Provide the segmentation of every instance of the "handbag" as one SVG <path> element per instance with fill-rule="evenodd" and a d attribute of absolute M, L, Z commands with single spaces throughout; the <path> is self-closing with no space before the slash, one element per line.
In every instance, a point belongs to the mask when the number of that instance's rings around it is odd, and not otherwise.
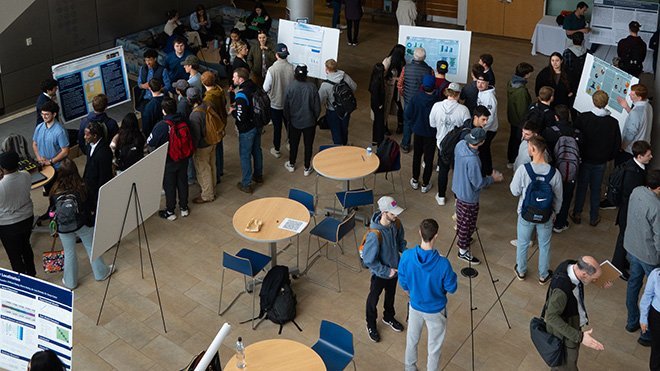
<path fill-rule="evenodd" d="M 220 363 L 219 354 L 216 352 L 210 363 L 204 371 L 223 371 Z M 194 371 L 194 370 L 203 357 L 206 351 L 202 351 L 194 357 L 188 365 L 180 371 Z"/>
<path fill-rule="evenodd" d="M 549 367 L 555 367 L 563 364 L 565 359 L 565 349 L 563 340 L 558 337 L 547 332 L 546 324 L 544 318 L 551 287 L 548 288 L 546 299 L 540 318 L 534 316 L 530 322 L 530 333 L 531 339 L 539 354 Z"/>
<path fill-rule="evenodd" d="M 321 130 L 329 130 L 329 126 L 327 122 L 326 115 L 324 115 L 318 118 L 320 119 L 317 120 L 317 124 Z"/>
<path fill-rule="evenodd" d="M 52 247 L 50 251 L 43 252 L 42 257 L 44 271 L 47 273 L 54 273 L 63 271 L 64 263 L 64 250 L 55 250 L 55 244 L 58 237 L 53 237 Z"/>

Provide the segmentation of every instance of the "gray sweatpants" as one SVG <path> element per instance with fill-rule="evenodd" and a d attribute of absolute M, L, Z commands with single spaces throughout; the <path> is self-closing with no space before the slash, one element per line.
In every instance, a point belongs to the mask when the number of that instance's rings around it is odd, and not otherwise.
<path fill-rule="evenodd" d="M 406 371 L 417 371 L 417 348 L 422 330 L 422 326 L 426 323 L 428 335 L 428 346 L 427 371 L 438 370 L 442 344 L 445 336 L 447 318 L 445 309 L 438 313 L 426 313 L 416 310 L 409 306 L 409 314 L 406 346 L 404 367 Z"/>

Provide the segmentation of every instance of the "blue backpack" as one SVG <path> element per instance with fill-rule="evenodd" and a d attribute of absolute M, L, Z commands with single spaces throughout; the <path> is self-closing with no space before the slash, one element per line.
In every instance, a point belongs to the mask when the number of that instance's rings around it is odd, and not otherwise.
<path fill-rule="evenodd" d="M 524 220 L 534 223 L 546 223 L 550 218 L 553 211 L 552 207 L 554 195 L 550 182 L 555 173 L 555 168 L 551 167 L 549 173 L 545 175 L 539 175 L 534 172 L 530 163 L 524 165 L 527 172 L 532 181 L 527 187 L 521 210 L 521 215 Z"/>

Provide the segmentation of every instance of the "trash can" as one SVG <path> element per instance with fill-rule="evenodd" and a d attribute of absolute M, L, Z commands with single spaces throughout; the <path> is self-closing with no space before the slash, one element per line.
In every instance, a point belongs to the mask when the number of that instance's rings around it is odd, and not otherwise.
<path fill-rule="evenodd" d="M 294 21 L 301 21 L 309 23 L 313 23 L 314 17 L 314 0 L 287 0 L 287 15 L 289 20 Z"/>

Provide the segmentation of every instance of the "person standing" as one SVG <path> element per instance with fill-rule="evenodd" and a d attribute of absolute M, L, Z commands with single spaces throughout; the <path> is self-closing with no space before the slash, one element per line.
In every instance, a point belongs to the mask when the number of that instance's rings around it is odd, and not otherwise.
<path fill-rule="evenodd" d="M 165 96 L 163 92 L 163 86 L 161 81 L 153 77 L 148 84 L 151 98 L 148 101 L 142 111 L 142 130 L 145 137 L 149 137 L 155 124 L 161 120 L 163 116 L 161 105 Z"/>
<path fill-rule="evenodd" d="M 259 87 L 263 86 L 265 77 L 268 69 L 276 60 L 274 48 L 269 42 L 267 33 L 261 29 L 257 35 L 258 44 L 250 49 L 247 60 L 251 73 L 251 77 Z"/>
<path fill-rule="evenodd" d="M 403 25 L 412 26 L 416 25 L 417 14 L 417 10 L 416 3 L 412 0 L 400 0 L 397 5 L 396 15 L 397 21 L 399 26 Z"/>
<path fill-rule="evenodd" d="M 588 10 L 589 6 L 584 1 L 580 1 L 576 6 L 575 11 L 565 17 L 562 25 L 568 38 L 577 32 L 581 32 L 585 34 L 590 32 L 591 28 L 587 26 L 585 16 Z"/>
<path fill-rule="evenodd" d="M 188 56 L 193 54 L 186 48 L 186 41 L 184 37 L 180 36 L 175 36 L 173 43 L 174 50 L 166 55 L 164 63 L 169 75 L 170 82 L 175 82 L 182 79 L 187 81 L 190 76 L 185 70 L 182 63 Z"/>
<path fill-rule="evenodd" d="M 418 92 L 413 98 L 410 104 L 407 105 L 404 114 L 404 118 L 412 123 L 414 136 L 412 175 L 410 182 L 411 187 L 415 190 L 419 189 L 419 179 L 422 156 L 425 164 L 421 187 L 421 193 L 426 193 L 432 188 L 431 178 L 436 147 L 436 129 L 430 126 L 429 119 L 431 111 L 438 98 L 435 92 L 435 77 L 432 75 L 424 75 L 422 82 L 422 91 Z"/>
<path fill-rule="evenodd" d="M 47 102 L 55 102 L 56 95 L 58 88 L 57 81 L 51 78 L 49 78 L 42 81 L 40 85 L 41 94 L 39 94 L 36 104 L 36 125 L 37 125 L 44 121 L 42 116 L 42 112 L 41 107 Z"/>
<path fill-rule="evenodd" d="M 341 25 L 340 22 L 340 16 L 343 0 L 332 0 L 331 2 L 331 6 L 333 10 L 332 19 L 332 28 L 341 29 L 345 29 L 346 27 L 345 25 Z"/>
<path fill-rule="evenodd" d="M 405 56 L 406 48 L 402 45 L 397 43 L 391 50 L 388 56 L 382 60 L 385 71 L 385 80 L 386 88 L 385 92 L 384 117 L 384 122 L 386 133 L 390 133 L 389 124 L 389 116 L 396 113 L 397 121 L 396 133 L 403 133 L 403 115 L 401 106 L 402 102 L 397 88 L 400 75 L 406 63 Z"/>
<path fill-rule="evenodd" d="M 382 321 L 395 331 L 400 332 L 404 330 L 404 326 L 394 318 L 395 314 L 394 302 L 397 284 L 397 270 L 401 254 L 406 248 L 405 232 L 399 217 L 403 210 L 392 197 L 384 196 L 377 201 L 379 210 L 372 216 L 370 226 L 365 240 L 363 252 L 363 263 L 371 272 L 371 279 L 370 288 L 366 303 L 366 319 L 369 338 L 374 342 L 379 342 L 381 338 L 377 328 L 377 306 L 381 292 L 385 290 L 384 309 Z"/>
<path fill-rule="evenodd" d="M 413 98 L 419 90 L 422 83 L 422 78 L 426 75 L 434 75 L 433 69 L 425 62 L 426 52 L 424 48 L 415 48 L 412 61 L 404 67 L 399 78 L 397 85 L 399 96 L 403 98 L 403 107 L 405 112 L 406 105 L 411 103 Z M 401 150 L 405 153 L 409 153 L 412 134 L 412 123 L 404 118 L 403 137 L 401 141 Z"/>
<path fill-rule="evenodd" d="M 484 73 L 484 68 L 481 64 L 476 63 L 471 66 L 471 76 L 472 80 L 465 85 L 461 91 L 460 100 L 468 109 L 471 114 L 473 114 L 475 109 L 477 106 L 478 95 L 479 91 L 476 85 L 477 76 L 478 76 Z"/>
<path fill-rule="evenodd" d="M 649 364 L 650 370 L 660 370 L 660 281 L 659 277 L 660 273 L 660 268 L 655 268 L 648 277 L 644 292 L 639 304 L 640 316 L 640 320 L 639 324 L 643 335 L 650 332 L 651 339 L 651 351 Z"/>
<path fill-rule="evenodd" d="M 495 88 L 493 87 L 485 74 L 482 74 L 477 76 L 476 84 L 479 91 L 477 101 L 478 106 L 485 106 L 491 113 L 484 129 L 486 132 L 486 140 L 479 150 L 479 155 L 482 165 L 482 175 L 486 176 L 493 172 L 493 165 L 491 145 L 493 140 L 497 133 L 499 122 L 497 114 L 497 108 L 498 104 L 496 95 L 495 94 Z"/>
<path fill-rule="evenodd" d="M 522 62 L 516 66 L 515 72 L 507 85 L 507 118 L 510 125 L 510 132 L 507 149 L 507 167 L 511 169 L 517 155 L 518 147 L 520 146 L 522 135 L 522 128 L 527 110 L 532 101 L 527 85 L 528 80 L 534 70 L 533 66 L 526 62 Z"/>
<path fill-rule="evenodd" d="M 31 178 L 28 172 L 18 170 L 19 155 L 15 152 L 0 153 L 0 238 L 8 257 L 13 271 L 31 276 L 36 276 L 36 270 L 34 262 L 34 256 L 30 242 L 33 220 L 33 204 L 30 196 L 31 186 Z"/>
<path fill-rule="evenodd" d="M 101 124 L 97 122 L 90 122 L 84 130 L 84 137 L 87 156 L 83 175 L 83 179 L 87 188 L 87 193 L 91 214 L 95 216 L 99 193 L 100 188 L 113 177 L 112 161 L 113 155 L 107 140 L 103 136 L 103 130 Z"/>
<path fill-rule="evenodd" d="M 204 86 L 205 91 L 202 91 L 203 101 L 211 106 L 220 117 L 226 128 L 227 120 L 227 113 L 225 92 L 219 85 L 215 74 L 209 71 L 205 71 L 202 75 L 202 83 Z M 220 182 L 224 167 L 224 152 L 223 141 L 221 141 L 216 145 L 215 154 L 216 158 L 215 162 L 216 166 L 216 184 Z"/>
<path fill-rule="evenodd" d="M 203 85 L 201 81 L 201 74 L 199 71 L 200 66 L 199 63 L 199 59 L 193 55 L 189 55 L 181 63 L 189 77 L 187 81 L 190 87 L 194 87 L 202 91 L 203 89 Z"/>
<path fill-rule="evenodd" d="M 98 94 L 92 98 L 92 102 L 93 112 L 90 112 L 86 117 L 82 118 L 79 126 L 77 143 L 83 154 L 87 154 L 87 147 L 85 144 L 85 137 L 84 139 L 85 130 L 91 122 L 97 122 L 103 125 L 102 132 L 106 144 L 109 144 L 112 139 L 117 134 L 119 127 L 116 120 L 113 119 L 107 115 L 106 111 L 108 104 L 108 97 L 104 94 Z"/>
<path fill-rule="evenodd" d="M 186 97 L 193 110 L 189 116 L 189 124 L 193 143 L 196 149 L 192 157 L 197 176 L 197 180 L 201 189 L 201 195 L 191 200 L 196 204 L 200 204 L 214 201 L 217 175 L 216 160 L 215 152 L 217 143 L 208 143 L 205 138 L 206 128 L 206 120 L 209 110 L 213 110 L 213 114 L 219 118 L 219 114 L 207 103 L 202 100 L 201 92 L 197 88 L 191 87 L 186 92 Z"/>
<path fill-rule="evenodd" d="M 360 21 L 363 15 L 363 0 L 344 0 L 345 4 L 345 15 L 347 26 L 347 37 L 349 46 L 357 46 L 358 42 L 358 38 L 360 23 Z"/>
<path fill-rule="evenodd" d="M 112 141 L 109 147 L 113 150 L 117 167 L 117 175 L 126 170 L 131 166 L 136 163 L 144 157 L 145 138 L 139 128 L 137 116 L 133 112 L 129 112 L 122 120 L 121 126 L 118 133 Z"/>
<path fill-rule="evenodd" d="M 399 283 L 402 289 L 407 292 L 410 298 L 409 305 L 409 313 L 404 366 L 405 371 L 417 371 L 417 348 L 422 330 L 422 326 L 426 324 L 428 335 L 428 345 L 427 370 L 438 370 L 442 345 L 445 337 L 447 317 L 447 293 L 455 293 L 457 289 L 457 276 L 447 258 L 441 255 L 434 246 L 438 235 L 439 224 L 433 219 L 425 219 L 420 224 L 419 231 L 421 243 L 413 248 L 403 252 L 398 268 Z"/>
<path fill-rule="evenodd" d="M 166 91 L 170 89 L 171 83 L 168 70 L 157 62 L 158 52 L 153 49 L 149 49 L 143 53 L 143 56 L 145 64 L 139 69 L 137 84 L 134 89 L 135 105 L 135 109 L 142 112 L 148 101 L 152 99 L 153 90 L 151 90 L 150 80 L 157 79 L 160 83 L 159 92 L 162 88 Z"/>
<path fill-rule="evenodd" d="M 549 87 L 553 88 L 553 95 L 554 99 L 551 103 L 552 107 L 561 104 L 571 106 L 575 96 L 574 88 L 577 84 L 571 84 L 570 77 L 563 63 L 564 60 L 562 54 L 555 52 L 551 54 L 548 65 L 539 72 L 536 78 L 535 91 L 536 96 L 540 95 L 539 93 L 542 87 Z"/>
<path fill-rule="evenodd" d="M 59 108 L 58 104 L 52 101 L 45 103 L 42 107 L 42 116 L 45 121 L 37 125 L 34 133 L 32 146 L 38 163 L 42 165 L 51 165 L 57 170 L 61 161 L 68 156 L 69 150 L 69 144 L 68 135 L 62 124 L 57 119 Z"/>
<path fill-rule="evenodd" d="M 329 126 L 334 144 L 342 145 L 346 145 L 348 141 L 348 128 L 350 120 L 350 113 L 346 114 L 342 117 L 337 113 L 334 106 L 335 100 L 333 93 L 334 86 L 344 81 L 354 93 L 357 89 L 357 85 L 353 79 L 341 69 L 339 71 L 337 61 L 330 59 L 325 62 L 325 70 L 328 78 L 322 83 L 319 89 L 319 97 L 322 104 L 325 103 L 326 109 L 326 119 Z"/>
<path fill-rule="evenodd" d="M 492 65 L 494 61 L 492 54 L 482 54 L 479 58 L 478 62 L 484 69 L 484 74 L 487 80 L 491 86 L 495 87 L 495 75 L 492 69 Z"/>
<path fill-rule="evenodd" d="M 273 147 L 271 147 L 270 152 L 275 158 L 280 158 L 281 154 L 280 150 L 282 134 L 284 100 L 286 88 L 294 80 L 294 66 L 286 60 L 289 55 L 288 48 L 285 44 L 280 43 L 276 45 L 275 54 L 275 61 L 271 67 L 267 70 L 263 87 L 264 91 L 268 94 L 271 104 L 271 120 L 273 124 Z M 284 125 L 288 133 L 288 125 Z"/>
<path fill-rule="evenodd" d="M 617 102 L 629 113 L 624 123 L 622 135 L 622 146 L 623 152 L 620 152 L 615 160 L 615 164 L 623 162 L 632 157 L 633 153 L 632 146 L 634 142 L 642 140 L 650 143 L 651 139 L 651 131 L 653 120 L 653 109 L 648 100 L 648 90 L 644 84 L 636 84 L 631 86 L 629 96 L 634 105 L 630 107 L 626 100 L 617 96 Z"/>
<path fill-rule="evenodd" d="M 617 51 L 617 55 L 620 59 L 618 67 L 633 76 L 638 77 L 643 71 L 643 63 L 646 57 L 647 46 L 643 39 L 638 34 L 641 27 L 640 23 L 636 21 L 631 21 L 629 24 L 630 35 L 618 41 Z"/>
<path fill-rule="evenodd" d="M 383 141 L 386 133 L 385 114 L 385 96 L 386 96 L 384 75 L 385 73 L 384 67 L 382 63 L 376 63 L 372 70 L 369 86 L 371 115 L 373 120 L 372 127 L 372 146 L 379 146 Z"/>
<path fill-rule="evenodd" d="M 544 154 L 546 150 L 545 140 L 541 136 L 530 137 L 528 144 L 528 152 L 533 161 L 520 167 L 516 171 L 510 185 L 510 192 L 519 199 L 517 212 L 518 216 L 517 227 L 517 250 L 516 263 L 514 270 L 519 280 L 525 280 L 527 268 L 527 251 L 534 231 L 536 231 L 539 246 L 538 265 L 539 284 L 544 285 L 548 283 L 551 277 L 550 264 L 550 255 L 553 220 L 560 210 L 562 202 L 562 185 L 561 174 L 545 161 Z M 529 187 L 534 187 L 534 183 L 540 181 L 551 186 L 552 200 L 549 204 L 550 210 L 544 210 L 549 214 L 546 220 L 532 221 L 527 214 L 526 206 L 534 212 L 539 212 L 531 207 L 537 203 L 548 202 L 543 200 L 539 201 L 539 194 L 548 197 L 547 193 L 528 192 Z M 536 200 L 526 200 L 527 197 L 536 197 Z M 531 189 L 543 190 L 543 187 L 539 186 Z"/>

